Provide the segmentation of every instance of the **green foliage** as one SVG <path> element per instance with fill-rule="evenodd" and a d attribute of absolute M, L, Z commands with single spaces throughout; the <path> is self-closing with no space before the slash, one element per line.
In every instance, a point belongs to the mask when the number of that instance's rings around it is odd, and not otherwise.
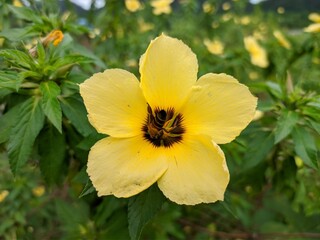
<path fill-rule="evenodd" d="M 16 123 L 12 128 L 10 133 L 10 137 L 8 141 L 8 153 L 10 162 L 10 166 L 13 174 L 16 174 L 19 169 L 26 163 L 31 154 L 34 142 L 36 138 L 43 126 L 44 122 L 44 115 L 40 106 L 39 101 L 36 97 L 32 97 L 20 105 L 19 110 L 17 117 L 18 121 Z"/>
<path fill-rule="evenodd" d="M 131 239 L 139 239 L 143 228 L 152 218 L 158 212 L 162 205 L 165 199 L 163 195 L 157 187 L 158 186 L 153 186 L 140 194 L 129 199 L 128 210 L 129 231 Z"/>
<path fill-rule="evenodd" d="M 6 239 L 191 239 L 305 239 L 320 238 L 320 163 L 319 159 L 320 139 L 320 73 L 319 69 L 320 33 L 305 33 L 300 25 L 308 26 L 307 12 L 266 12 L 258 6 L 248 5 L 248 1 L 189 0 L 185 1 L 174 1 L 172 13 L 155 15 L 149 1 L 140 1 L 144 5 L 134 13 L 126 9 L 124 1 L 110 0 L 99 11 L 92 5 L 90 10 L 86 11 L 76 8 L 70 1 L 63 1 L 65 7 L 60 9 L 59 1 L 21 1 L 25 6 L 15 6 L 9 1 L 1 1 L 0 6 L 0 208 L 0 239 Z M 129 199 L 119 199 L 112 196 L 98 197 L 86 172 L 86 165 L 89 149 L 100 139 L 107 136 L 97 133 L 88 120 L 86 110 L 79 92 L 79 85 L 90 76 L 107 68 L 123 68 L 134 73 L 139 77 L 138 63 L 150 40 L 162 33 L 177 37 L 187 43 L 196 54 L 199 62 L 199 76 L 208 72 L 222 72 L 233 75 L 242 83 L 246 84 L 259 99 L 258 108 L 261 113 L 234 142 L 222 146 L 226 156 L 231 178 L 224 202 L 191 206 L 179 206 L 166 200 L 155 185 L 140 194 Z M 254 36 L 266 52 L 269 64 L 265 69 L 254 65 L 242 40 L 247 36 Z M 204 39 L 220 41 L 223 45 L 223 54 L 212 54 L 204 43 Z M 277 38 L 275 32 L 280 30 L 287 44 Z M 52 37 L 53 31 L 61 31 L 63 38 Z"/>

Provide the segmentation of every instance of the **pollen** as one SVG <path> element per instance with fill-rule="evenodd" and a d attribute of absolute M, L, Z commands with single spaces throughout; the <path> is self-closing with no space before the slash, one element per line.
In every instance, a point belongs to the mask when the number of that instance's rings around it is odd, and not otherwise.
<path fill-rule="evenodd" d="M 182 141 L 183 135 L 185 133 L 185 129 L 182 124 L 183 118 L 181 114 L 175 113 L 175 111 L 172 107 L 165 110 L 157 108 L 156 107 L 154 111 L 148 104 L 148 113 L 145 124 L 143 125 L 142 130 L 144 135 L 144 139 L 151 143 L 156 147 L 170 147 L 174 144 Z"/>

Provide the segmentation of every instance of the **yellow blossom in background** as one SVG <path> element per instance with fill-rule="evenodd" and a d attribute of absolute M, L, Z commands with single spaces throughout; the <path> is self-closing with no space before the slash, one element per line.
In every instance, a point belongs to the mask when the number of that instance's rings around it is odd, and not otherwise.
<path fill-rule="evenodd" d="M 248 16 L 244 16 L 240 19 L 240 23 L 243 25 L 248 25 L 251 21 L 250 17 Z"/>
<path fill-rule="evenodd" d="M 229 13 L 224 14 L 222 15 L 222 19 L 225 23 L 226 22 L 232 19 L 233 17 L 233 15 Z"/>
<path fill-rule="evenodd" d="M 308 17 L 309 19 L 310 20 L 317 23 L 320 23 L 320 14 L 316 13 L 310 13 Z"/>
<path fill-rule="evenodd" d="M 172 9 L 170 5 L 174 0 L 154 0 L 151 3 L 152 8 L 153 6 L 153 14 L 157 15 L 164 14 L 170 14 L 172 11 Z"/>
<path fill-rule="evenodd" d="M 32 189 L 32 193 L 37 197 L 41 197 L 45 192 L 45 187 L 43 186 L 38 186 Z"/>
<path fill-rule="evenodd" d="M 254 113 L 253 121 L 256 121 L 262 118 L 264 114 L 265 113 L 259 110 L 256 110 L 255 115 Z"/>
<path fill-rule="evenodd" d="M 209 52 L 215 55 L 219 55 L 223 54 L 224 50 L 224 46 L 222 42 L 218 40 L 213 40 L 205 39 L 204 42 L 204 44 L 207 48 Z"/>
<path fill-rule="evenodd" d="M 312 13 L 308 15 L 309 19 L 310 20 L 314 22 L 314 23 L 309 25 L 308 27 L 304 28 L 304 31 L 307 32 L 320 32 L 320 14 L 316 13 Z"/>
<path fill-rule="evenodd" d="M 206 13 L 212 13 L 215 9 L 214 7 L 210 2 L 206 1 L 202 4 L 202 6 L 203 12 Z"/>
<path fill-rule="evenodd" d="M 80 85 L 80 92 L 87 110 L 90 123 L 101 133 L 110 135 L 98 141 L 91 149 L 88 157 L 87 172 L 99 196 L 108 195 L 114 195 L 118 197 L 130 197 L 143 191 L 155 183 L 167 198 L 176 203 L 190 205 L 213 202 L 223 200 L 225 191 L 229 181 L 229 174 L 224 154 L 218 145 L 230 142 L 247 126 L 254 116 L 257 100 L 250 92 L 248 88 L 229 75 L 208 73 L 197 80 L 198 65 L 196 56 L 187 45 L 177 39 L 162 35 L 151 41 L 145 53 L 141 56 L 139 64 L 140 81 L 130 72 L 120 69 L 108 69 L 101 73 L 95 74 Z"/>
<path fill-rule="evenodd" d="M 133 12 L 135 12 L 141 8 L 141 4 L 139 0 L 125 0 L 125 5 L 128 11 Z"/>
<path fill-rule="evenodd" d="M 220 25 L 220 23 L 218 22 L 212 22 L 211 27 L 214 29 L 218 28 Z"/>
<path fill-rule="evenodd" d="M 9 195 L 9 191 L 5 190 L 2 190 L 0 193 L 0 203 L 4 201 L 7 196 Z"/>
<path fill-rule="evenodd" d="M 136 67 L 138 65 L 136 60 L 132 59 L 129 59 L 125 62 L 128 67 Z"/>
<path fill-rule="evenodd" d="M 256 39 L 252 36 L 249 36 L 244 38 L 244 44 L 246 49 L 249 53 L 251 58 L 251 62 L 252 64 L 262 68 L 266 68 L 269 64 L 266 50 L 262 47 L 260 46 Z"/>
<path fill-rule="evenodd" d="M 249 77 L 251 80 L 255 80 L 258 79 L 259 75 L 257 72 L 254 71 L 249 73 Z"/>
<path fill-rule="evenodd" d="M 140 32 L 146 32 L 152 30 L 154 27 L 154 25 L 150 23 L 145 22 L 143 18 L 139 18 L 138 21 L 139 28 Z"/>
<path fill-rule="evenodd" d="M 280 31 L 277 30 L 273 32 L 273 34 L 278 41 L 281 46 L 287 49 L 291 49 L 291 45 L 290 43 Z"/>
<path fill-rule="evenodd" d="M 20 2 L 22 1 L 17 0 L 13 0 L 13 6 L 18 7 L 23 7 L 24 5 Z"/>
<path fill-rule="evenodd" d="M 283 7 L 279 7 L 278 6 L 277 11 L 279 14 L 284 14 L 285 13 L 285 9 Z"/>
<path fill-rule="evenodd" d="M 224 4 L 223 2 L 222 9 L 225 11 L 227 11 L 231 9 L 231 4 L 229 2 L 225 2 Z"/>

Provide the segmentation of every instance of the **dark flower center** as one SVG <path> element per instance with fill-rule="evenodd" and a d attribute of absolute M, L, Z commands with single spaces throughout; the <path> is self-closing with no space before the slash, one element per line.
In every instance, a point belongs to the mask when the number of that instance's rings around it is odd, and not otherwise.
<path fill-rule="evenodd" d="M 167 147 L 171 147 L 175 143 L 181 142 L 183 134 L 185 130 L 182 123 L 183 118 L 181 114 L 175 114 L 173 107 L 166 110 L 157 108 L 153 111 L 148 104 L 148 114 L 146 119 L 146 123 L 143 125 L 142 130 L 144 134 L 144 138 L 155 146 L 158 147 L 162 146 Z"/>

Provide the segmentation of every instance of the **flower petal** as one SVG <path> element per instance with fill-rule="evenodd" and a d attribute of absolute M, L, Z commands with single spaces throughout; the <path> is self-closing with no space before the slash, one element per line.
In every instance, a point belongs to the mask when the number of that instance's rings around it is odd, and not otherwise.
<path fill-rule="evenodd" d="M 140 60 L 141 86 L 145 97 L 147 101 L 152 108 L 158 107 L 162 109 L 166 109 L 170 107 L 177 109 L 182 105 L 192 86 L 196 82 L 197 76 L 198 66 L 196 57 L 189 47 L 185 45 L 182 41 L 162 35 L 151 42 L 146 52 Z"/>
<path fill-rule="evenodd" d="M 214 74 L 210 73 L 201 77 L 198 81 L 181 111 L 184 118 L 184 123 L 186 127 L 186 131 L 192 134 L 201 134 L 210 135 L 213 141 L 219 144 L 230 142 L 246 127 L 253 118 L 256 109 L 257 99 L 253 96 L 245 85 L 240 84 L 237 80 L 230 76 L 225 74 Z"/>
<path fill-rule="evenodd" d="M 158 181 L 158 185 L 160 189 L 170 200 L 180 204 L 194 205 L 194 204 L 214 202 L 218 200 L 223 200 L 225 190 L 229 181 L 229 174 L 224 155 L 219 146 L 211 142 L 210 137 L 200 136 L 193 136 L 188 139 L 184 139 L 183 143 L 179 144 L 170 148 L 170 153 L 168 154 L 169 165 L 168 169 Z"/>
<path fill-rule="evenodd" d="M 89 154 L 87 171 L 92 182 L 97 191 L 99 196 L 106 195 L 114 195 L 118 197 L 129 197 L 139 193 L 146 189 L 156 182 L 159 178 L 167 169 L 167 161 L 163 154 L 161 154 L 155 150 L 153 146 L 145 141 L 140 135 L 135 137 L 122 139 L 109 137 L 98 141 L 92 148 Z"/>
<path fill-rule="evenodd" d="M 139 82 L 134 75 L 124 70 L 118 69 L 110 69 L 100 73 L 95 74 L 83 83 L 80 86 L 80 92 L 89 115 L 88 116 L 91 123 L 97 130 L 99 132 L 108 134 L 114 137 L 129 137 L 141 134 L 141 128 L 147 115 L 147 105 L 139 86 Z"/>

